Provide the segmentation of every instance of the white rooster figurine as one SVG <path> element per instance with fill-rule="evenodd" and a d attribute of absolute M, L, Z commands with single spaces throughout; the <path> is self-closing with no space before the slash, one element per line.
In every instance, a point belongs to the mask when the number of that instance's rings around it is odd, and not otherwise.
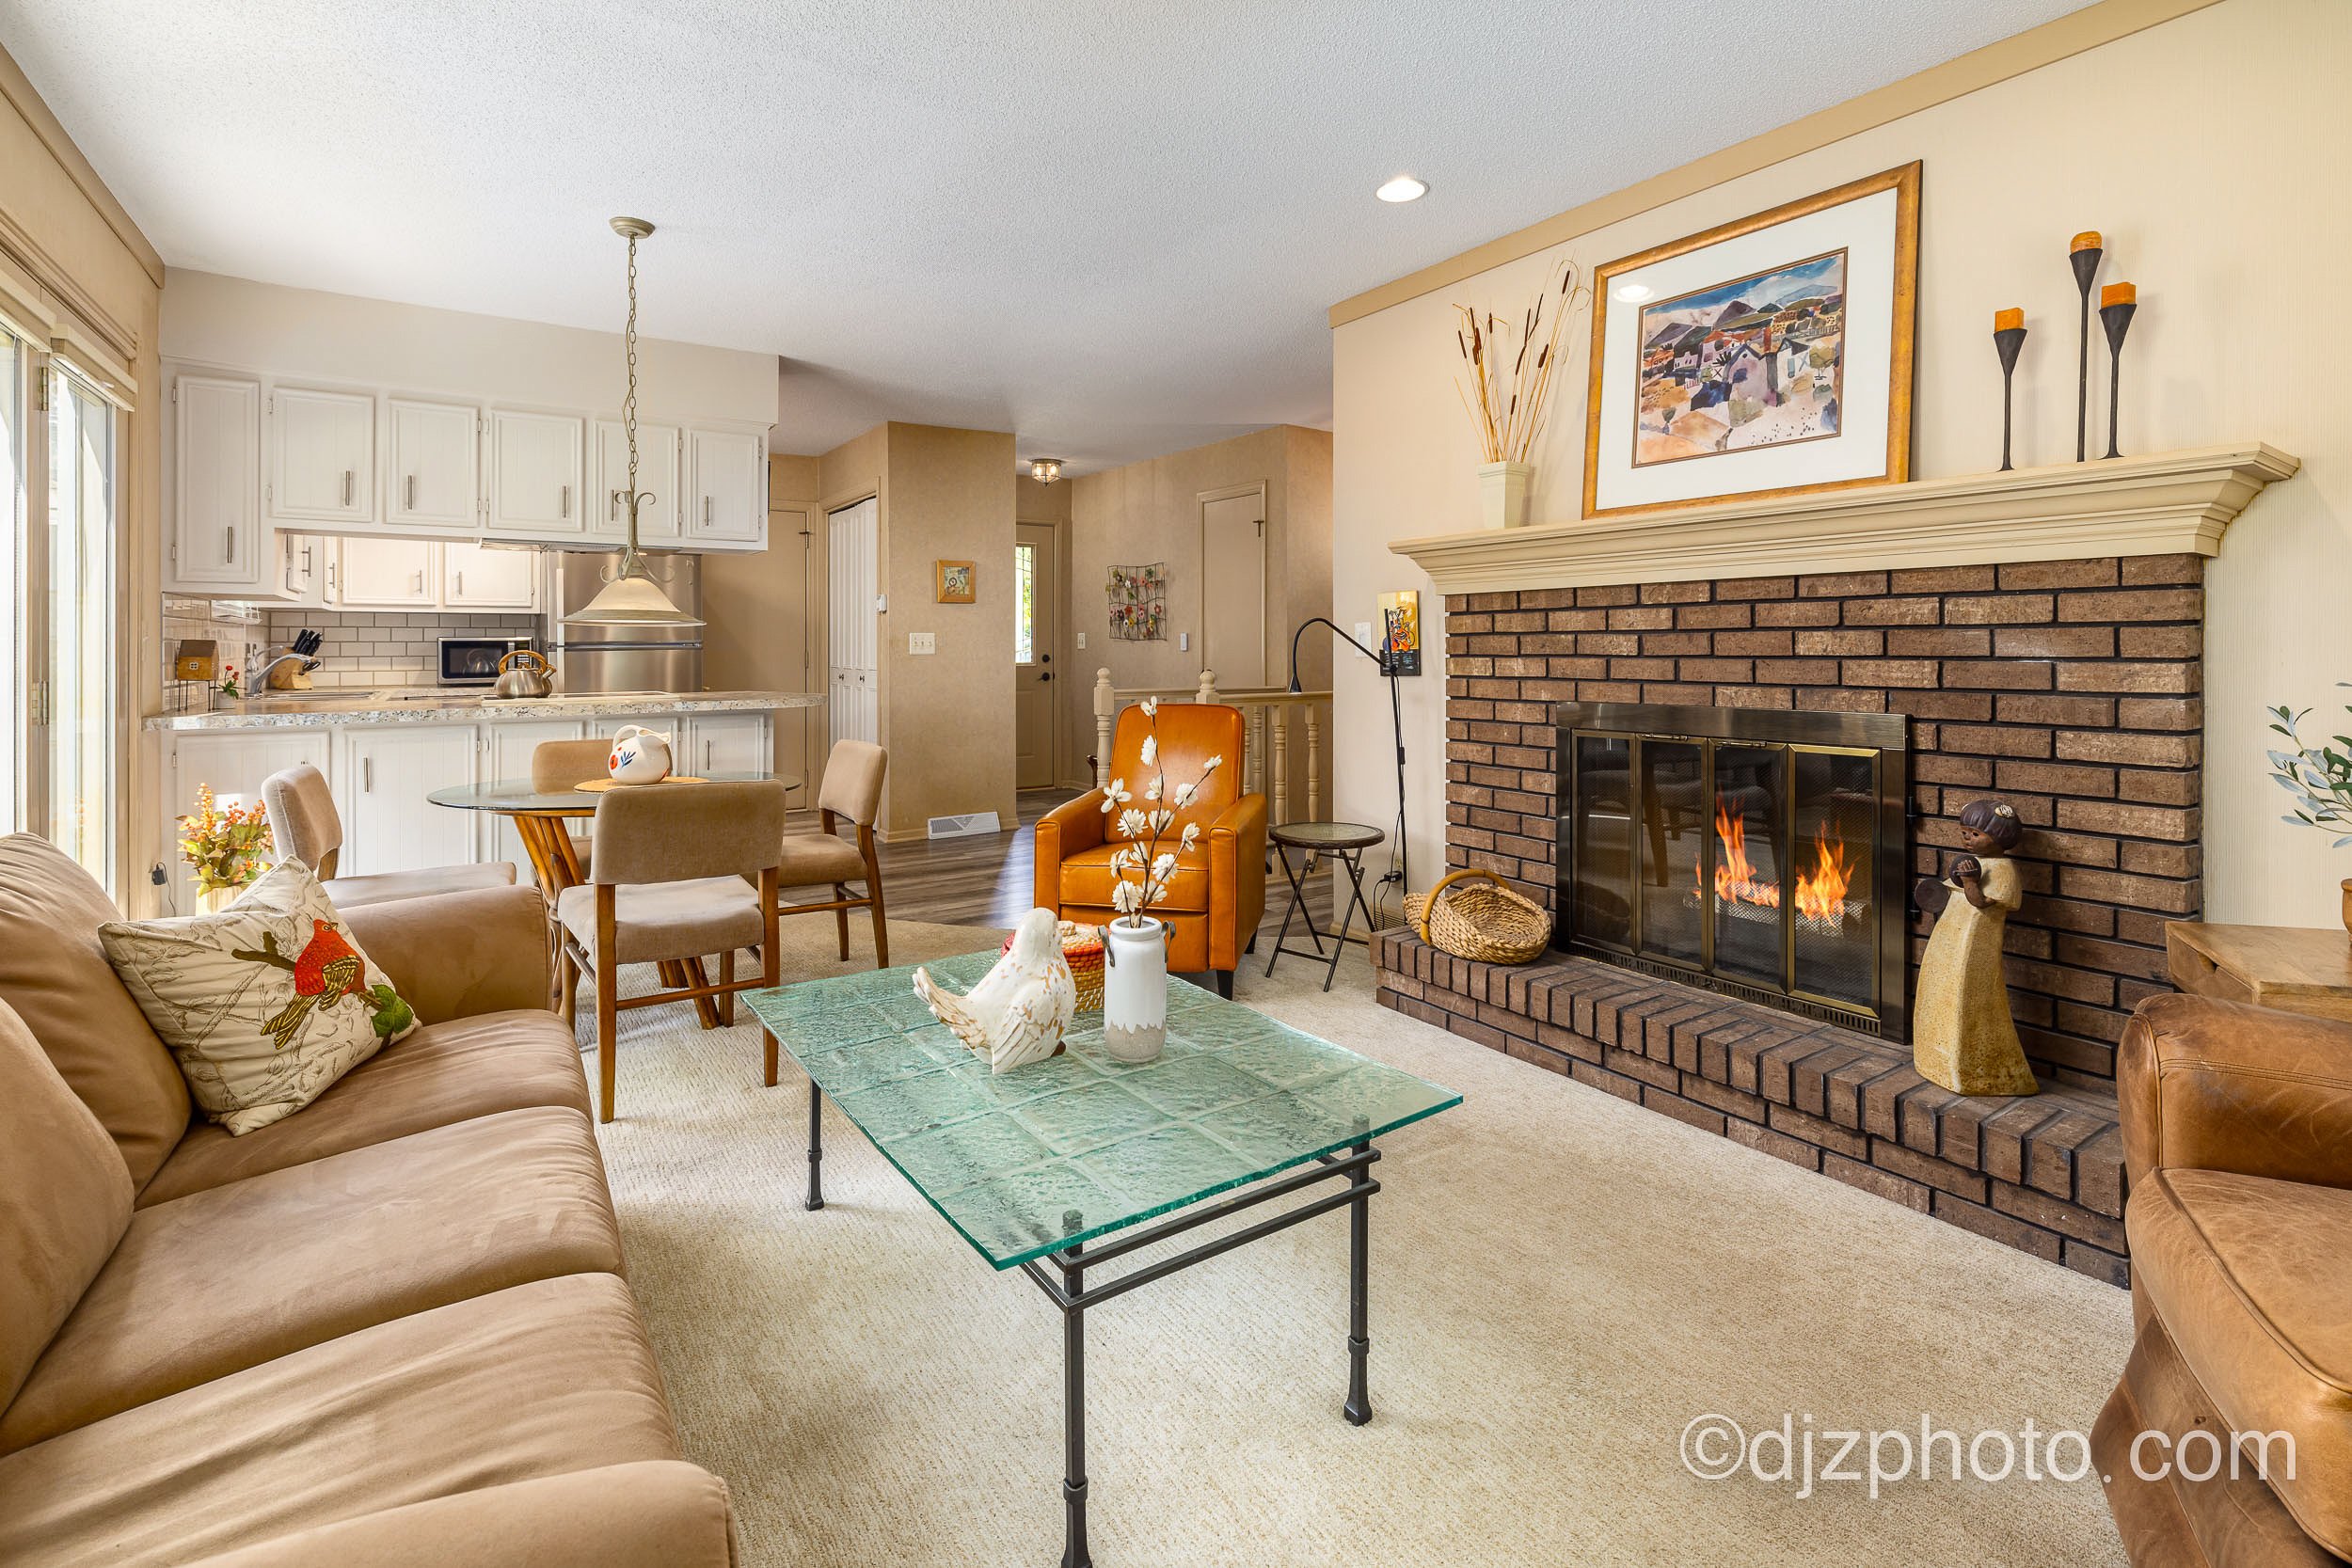
<path fill-rule="evenodd" d="M 1058 917 L 1054 911 L 1039 907 L 1023 918 L 1005 955 L 962 996 L 941 988 L 922 967 L 914 971 L 913 987 L 935 1018 L 990 1064 L 992 1073 L 1001 1073 L 1060 1053 L 1065 1030 L 1076 1008 L 1076 987 L 1060 944 Z"/>

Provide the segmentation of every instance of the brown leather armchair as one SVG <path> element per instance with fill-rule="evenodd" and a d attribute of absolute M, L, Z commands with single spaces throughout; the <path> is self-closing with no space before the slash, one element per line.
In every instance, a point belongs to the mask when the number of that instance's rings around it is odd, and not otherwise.
<path fill-rule="evenodd" d="M 2317 1568 L 2352 1556 L 2352 1025 L 2179 994 L 2146 1002 L 2126 1027 L 2119 1059 L 2119 1087 L 2130 1195 L 2126 1209 L 2137 1338 L 2123 1376 L 2092 1430 L 2092 1451 L 2131 1561 L 2145 1568 Z"/>
<path fill-rule="evenodd" d="M 1264 906 L 1266 804 L 1263 796 L 1241 792 L 1244 716 L 1230 705 L 1169 703 L 1159 707 L 1157 721 L 1159 766 L 1171 788 L 1195 781 L 1212 754 L 1225 759 L 1193 800 L 1179 811 L 1164 853 L 1187 821 L 1200 824 L 1197 847 L 1181 853 L 1164 900 L 1149 911 L 1170 926 L 1169 970 L 1178 973 L 1214 972 L 1219 992 L 1230 998 L 1240 956 L 1252 945 Z M 1059 807 L 1037 823 L 1033 901 L 1065 919 L 1101 925 L 1113 919 L 1111 854 L 1119 844 L 1098 788 Z M 1141 748 L 1153 726 L 1137 705 L 1120 714 L 1107 772 L 1136 797 L 1132 806 L 1143 808 Z"/>

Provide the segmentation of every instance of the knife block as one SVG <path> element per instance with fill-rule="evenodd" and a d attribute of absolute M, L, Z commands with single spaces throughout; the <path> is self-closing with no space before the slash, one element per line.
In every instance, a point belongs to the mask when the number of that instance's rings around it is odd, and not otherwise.
<path fill-rule="evenodd" d="M 297 662 L 287 662 L 271 669 L 267 677 L 268 689 L 285 691 L 296 691 L 311 689 L 313 684 L 308 673 Z M 283 647 L 274 650 L 274 655 L 291 654 L 292 648 Z"/>

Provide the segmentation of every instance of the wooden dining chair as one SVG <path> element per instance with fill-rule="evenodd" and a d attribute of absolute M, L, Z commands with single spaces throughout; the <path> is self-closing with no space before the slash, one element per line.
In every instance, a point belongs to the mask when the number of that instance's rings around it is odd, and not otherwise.
<path fill-rule="evenodd" d="M 532 752 L 532 786 L 534 793 L 550 794 L 575 789 L 580 784 L 610 777 L 610 738 L 592 736 L 584 739 L 542 741 Z M 584 879 L 591 853 L 590 834 L 573 832 L 569 834 L 575 861 Z"/>
<path fill-rule="evenodd" d="M 313 871 L 331 902 L 342 909 L 437 894 L 515 884 L 516 868 L 510 863 L 457 864 L 353 876 L 338 875 L 344 832 L 327 781 L 316 767 L 304 762 L 266 777 L 261 791 L 277 848 L 282 858 L 299 861 Z"/>
<path fill-rule="evenodd" d="M 784 889 L 829 886 L 834 896 L 828 901 L 784 903 L 779 912 L 793 915 L 828 911 L 835 912 L 841 958 L 849 958 L 849 911 L 870 908 L 878 968 L 889 967 L 883 893 L 874 832 L 887 766 L 887 751 L 872 742 L 845 738 L 835 742 L 828 757 L 818 795 L 819 833 L 797 833 L 785 839 L 777 884 Z M 838 836 L 838 826 L 845 821 L 854 827 L 854 842 Z M 866 891 L 863 895 L 852 894 L 848 883 L 863 880 Z"/>
<path fill-rule="evenodd" d="M 564 933 L 559 966 L 565 1019 L 575 1017 L 579 978 L 592 973 L 596 980 L 600 1122 L 613 1119 L 618 1011 L 681 1001 L 716 1000 L 730 1009 L 735 992 L 779 984 L 777 879 L 787 806 L 784 784 L 772 780 L 618 787 L 602 795 L 594 816 L 590 879 L 559 894 L 556 912 Z M 661 965 L 669 989 L 624 998 L 618 994 L 618 969 L 636 962 Z M 736 979 L 735 953 L 752 945 L 761 952 L 761 974 L 753 979 Z M 764 1039 L 764 1082 L 772 1087 L 777 1080 L 777 1041 L 768 1033 Z M 707 980 L 699 959 L 714 952 L 722 957 L 718 981 Z"/>

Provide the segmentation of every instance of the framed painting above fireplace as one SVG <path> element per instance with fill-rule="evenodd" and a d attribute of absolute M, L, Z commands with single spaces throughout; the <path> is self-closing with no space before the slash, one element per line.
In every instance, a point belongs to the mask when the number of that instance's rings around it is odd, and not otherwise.
<path fill-rule="evenodd" d="M 1908 480 L 1920 164 L 1913 163 L 1611 262 L 1595 271 L 1583 509 L 1587 516 L 1695 505 L 1738 496 L 1779 495 Z"/>

